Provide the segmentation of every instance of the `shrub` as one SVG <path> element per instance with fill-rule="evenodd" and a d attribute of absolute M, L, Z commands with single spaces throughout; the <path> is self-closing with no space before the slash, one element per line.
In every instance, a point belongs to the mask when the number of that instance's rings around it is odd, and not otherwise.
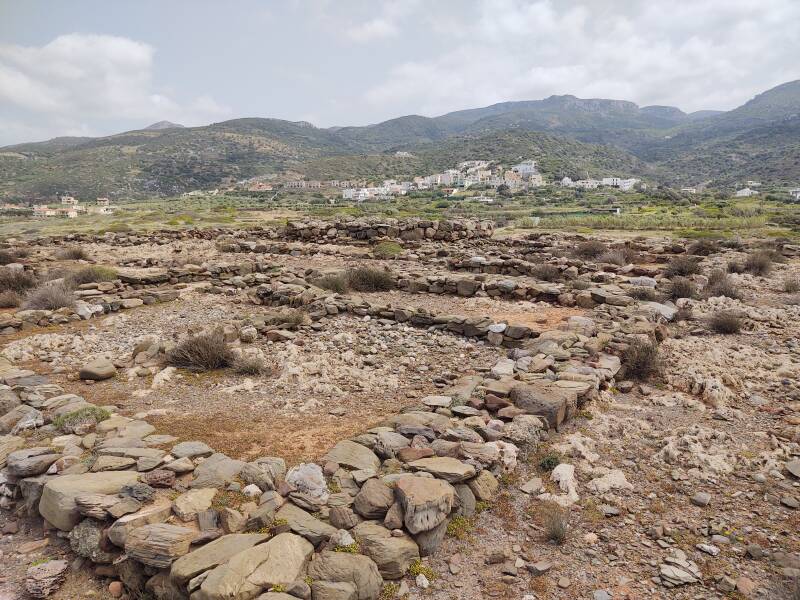
<path fill-rule="evenodd" d="M 794 277 L 787 277 L 783 282 L 783 291 L 787 293 L 795 293 L 800 291 L 800 278 Z"/>
<path fill-rule="evenodd" d="M 0 265 L 5 265 L 16 262 L 16 257 L 10 251 L 2 250 L 0 253 Z"/>
<path fill-rule="evenodd" d="M 541 458 L 539 462 L 539 466 L 543 471 L 550 472 L 562 462 L 561 454 L 551 451 L 546 454 Z"/>
<path fill-rule="evenodd" d="M 604 254 L 608 250 L 606 245 L 599 241 L 596 240 L 584 242 L 578 245 L 575 250 L 575 254 L 579 257 L 585 259 L 591 259 L 596 258 Z"/>
<path fill-rule="evenodd" d="M 532 276 L 543 281 L 552 282 L 558 281 L 561 277 L 561 271 L 555 265 L 547 264 L 537 264 L 531 270 Z"/>
<path fill-rule="evenodd" d="M 682 322 L 691 320 L 693 315 L 693 310 L 689 307 L 681 307 L 676 313 L 674 319 L 677 322 Z"/>
<path fill-rule="evenodd" d="M 421 574 L 425 576 L 431 582 L 436 579 L 437 576 L 435 572 L 432 568 L 422 563 L 421 559 L 416 559 L 409 565 L 408 572 L 413 578 Z"/>
<path fill-rule="evenodd" d="M 92 265 L 80 269 L 76 271 L 69 272 L 65 277 L 65 283 L 74 287 L 89 283 L 107 282 L 117 279 L 118 274 L 115 269 L 108 267 L 96 265 Z"/>
<path fill-rule="evenodd" d="M 23 306 L 25 309 L 52 310 L 73 306 L 75 298 L 71 289 L 62 282 L 47 283 L 30 292 L 27 296 Z"/>
<path fill-rule="evenodd" d="M 236 358 L 233 363 L 233 371 L 240 375 L 257 376 L 267 373 L 270 370 L 262 359 L 254 356 L 247 356 L 243 355 Z"/>
<path fill-rule="evenodd" d="M 741 330 L 742 322 L 740 317 L 736 314 L 730 311 L 720 311 L 711 316 L 708 320 L 708 325 L 711 330 L 717 333 L 724 334 L 733 334 L 737 333 Z"/>
<path fill-rule="evenodd" d="M 69 432 L 86 425 L 94 425 L 109 418 L 110 414 L 107 410 L 97 406 L 92 405 L 76 410 L 64 415 L 57 416 L 53 421 L 53 425 L 57 428 Z"/>
<path fill-rule="evenodd" d="M 611 264 L 619 266 L 624 266 L 628 264 L 624 253 L 619 250 L 612 250 L 605 253 L 598 258 L 598 262 L 607 264 Z"/>
<path fill-rule="evenodd" d="M 773 257 L 771 253 L 767 251 L 761 251 L 748 255 L 745 261 L 744 267 L 746 271 L 752 274 L 760 276 L 764 276 L 768 274 L 772 267 Z"/>
<path fill-rule="evenodd" d="M 284 309 L 268 313 L 265 317 L 265 324 L 279 326 L 285 328 L 296 328 L 309 322 L 307 314 L 301 310 L 297 309 Z"/>
<path fill-rule="evenodd" d="M 85 260 L 89 258 L 88 253 L 82 248 L 78 246 L 70 246 L 58 250 L 55 255 L 59 260 Z"/>
<path fill-rule="evenodd" d="M 473 519 L 460 515 L 452 518 L 449 522 L 446 529 L 446 534 L 460 540 L 466 539 L 474 528 L 474 524 Z"/>
<path fill-rule="evenodd" d="M 21 295 L 17 292 L 13 290 L 7 290 L 0 293 L 0 308 L 14 308 L 20 306 L 23 300 Z"/>
<path fill-rule="evenodd" d="M 592 287 L 592 283 L 584 279 L 575 279 L 570 282 L 570 287 L 574 290 L 583 291 L 581 290 L 586 290 Z"/>
<path fill-rule="evenodd" d="M 695 284 L 689 279 L 685 277 L 678 276 L 673 278 L 670 282 L 669 296 L 671 299 L 686 298 L 692 298 L 696 296 L 697 292 Z"/>
<path fill-rule="evenodd" d="M 382 270 L 366 267 L 360 267 L 351 269 L 347 273 L 347 278 L 348 286 L 354 290 L 360 292 L 368 292 L 387 291 L 395 288 L 395 281 L 390 272 Z"/>
<path fill-rule="evenodd" d="M 693 257 L 685 256 L 676 256 L 670 260 L 666 267 L 665 272 L 668 277 L 681 276 L 687 276 L 700 273 L 702 269 L 700 268 L 699 260 Z"/>
<path fill-rule="evenodd" d="M 745 272 L 745 267 L 743 263 L 736 261 L 730 261 L 727 265 L 727 272 L 730 273 L 740 274 Z"/>
<path fill-rule="evenodd" d="M 560 545 L 566 541 L 569 529 L 567 512 L 561 507 L 554 503 L 546 503 L 541 507 L 542 520 L 546 539 Z"/>
<path fill-rule="evenodd" d="M 634 286 L 627 291 L 627 294 L 632 297 L 639 300 L 650 301 L 656 301 L 658 297 L 657 293 L 653 288 L 644 286 Z"/>
<path fill-rule="evenodd" d="M 687 250 L 688 254 L 696 256 L 706 256 L 719 251 L 719 246 L 717 241 L 712 239 L 700 239 L 690 244 Z"/>
<path fill-rule="evenodd" d="M 382 241 L 373 248 L 373 254 L 379 258 L 392 258 L 397 256 L 403 252 L 403 247 L 396 242 L 388 241 Z"/>
<path fill-rule="evenodd" d="M 35 287 L 38 283 L 36 278 L 30 271 L 23 271 L 16 269 L 0 267 L 0 292 L 9 291 L 14 291 L 18 293 L 23 293 L 28 290 Z"/>
<path fill-rule="evenodd" d="M 167 353 L 167 363 L 173 366 L 194 371 L 208 371 L 231 366 L 234 361 L 233 353 L 226 343 L 222 334 L 218 332 L 212 332 L 189 337 L 183 340 L 173 349 Z"/>
<path fill-rule="evenodd" d="M 347 277 L 342 274 L 328 274 L 330 275 L 325 275 L 313 281 L 313 284 L 320 288 L 336 292 L 342 294 L 346 293 L 348 289 L 348 284 Z"/>
<path fill-rule="evenodd" d="M 709 275 L 708 282 L 704 288 L 704 292 L 707 297 L 723 296 L 735 299 L 741 298 L 741 294 L 731 277 L 722 270 L 715 270 Z"/>
<path fill-rule="evenodd" d="M 622 357 L 622 361 L 625 366 L 627 377 L 638 379 L 646 379 L 658 373 L 660 369 L 659 349 L 657 344 L 650 341 L 645 341 L 637 338 L 630 344 L 624 352 Z"/>

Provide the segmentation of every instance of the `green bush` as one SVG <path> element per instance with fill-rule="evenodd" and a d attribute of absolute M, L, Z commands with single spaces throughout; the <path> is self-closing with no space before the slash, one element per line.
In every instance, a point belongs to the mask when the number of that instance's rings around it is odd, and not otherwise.
<path fill-rule="evenodd" d="M 373 253 L 376 257 L 386 259 L 395 257 L 399 255 L 403 252 L 403 247 L 398 243 L 391 241 L 382 241 L 373 248 Z"/>
<path fill-rule="evenodd" d="M 562 458 L 560 454 L 556 452 L 551 451 L 544 455 L 540 460 L 538 464 L 540 469 L 547 472 L 550 472 L 562 462 Z"/>
<path fill-rule="evenodd" d="M 107 410 L 97 406 L 91 405 L 57 417 L 53 421 L 53 425 L 58 429 L 71 432 L 75 428 L 82 425 L 91 425 L 96 424 L 109 418 L 110 414 Z"/>

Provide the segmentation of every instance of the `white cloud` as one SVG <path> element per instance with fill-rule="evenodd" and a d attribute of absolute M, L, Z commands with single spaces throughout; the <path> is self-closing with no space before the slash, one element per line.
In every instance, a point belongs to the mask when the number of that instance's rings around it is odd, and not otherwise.
<path fill-rule="evenodd" d="M 25 114 L 39 125 L 34 129 L 49 130 L 50 134 L 67 135 L 80 131 L 92 132 L 104 122 L 137 121 L 143 126 L 150 121 L 166 119 L 193 124 L 227 116 L 231 111 L 206 95 L 183 103 L 160 92 L 153 82 L 155 49 L 150 45 L 123 37 L 86 34 L 66 34 L 58 37 L 42 47 L 29 47 L 17 45 L 0 45 L 0 107 L 14 114 Z"/>
<path fill-rule="evenodd" d="M 362 22 L 353 24 L 345 29 L 347 37 L 352 41 L 359 43 L 364 43 L 396 37 L 401 33 L 401 24 L 405 18 L 413 13 L 420 4 L 418 0 L 386 0 L 378 4 L 381 8 L 380 15 Z"/>
<path fill-rule="evenodd" d="M 687 110 L 734 108 L 762 90 L 800 76 L 800 69 L 792 58 L 800 55 L 800 43 L 795 26 L 800 20 L 800 3 L 795 0 L 697 0 L 666 3 L 647 1 L 476 0 L 459 11 L 427 20 L 434 32 L 444 41 L 445 53 L 400 63 L 388 71 L 384 80 L 368 89 L 365 98 L 369 105 L 393 115 L 411 110 L 429 115 L 506 100 L 535 99 L 557 94 L 624 99 L 646 104 L 671 104 Z"/>

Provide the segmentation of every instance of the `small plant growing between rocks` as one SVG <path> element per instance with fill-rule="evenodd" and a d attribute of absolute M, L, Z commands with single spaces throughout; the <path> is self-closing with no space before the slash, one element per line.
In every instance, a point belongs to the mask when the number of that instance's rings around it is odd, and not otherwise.
<path fill-rule="evenodd" d="M 642 286 L 634 286 L 628 290 L 628 295 L 638 300 L 649 301 L 655 301 L 658 299 L 658 295 L 654 289 L 650 287 Z"/>
<path fill-rule="evenodd" d="M 82 248 L 78 246 L 70 246 L 58 250 L 55 255 L 57 259 L 64 260 L 87 260 L 89 257 L 88 253 Z"/>
<path fill-rule="evenodd" d="M 491 509 L 491 504 L 487 501 L 486 501 L 481 500 L 476 502 L 475 510 L 476 514 L 479 514 L 490 509 Z"/>
<path fill-rule="evenodd" d="M 687 249 L 687 253 L 694 256 L 708 256 L 711 254 L 719 251 L 719 245 L 717 241 L 712 239 L 701 239 L 692 243 Z"/>
<path fill-rule="evenodd" d="M 641 340 L 636 338 L 623 353 L 622 362 L 625 367 L 626 376 L 628 377 L 642 380 L 647 379 L 657 374 L 660 370 L 660 362 L 658 345 L 654 342 Z"/>
<path fill-rule="evenodd" d="M 550 472 L 558 466 L 562 462 L 562 458 L 560 454 L 554 451 L 550 451 L 543 456 L 539 461 L 538 465 L 540 469 L 546 472 Z"/>
<path fill-rule="evenodd" d="M 429 581 L 433 581 L 436 579 L 437 575 L 430 566 L 424 565 L 420 559 L 415 559 L 410 565 L 408 569 L 408 573 L 414 577 L 421 574 L 425 576 Z"/>
<path fill-rule="evenodd" d="M 395 257 L 399 255 L 403 252 L 403 247 L 396 242 L 388 241 L 382 241 L 373 248 L 373 254 L 378 258 L 386 259 Z"/>
<path fill-rule="evenodd" d="M 53 424 L 56 428 L 70 433 L 74 431 L 93 426 L 109 418 L 110 414 L 107 410 L 97 406 L 88 406 L 63 415 L 58 416 L 53 420 Z"/>
<path fill-rule="evenodd" d="M 547 264 L 539 264 L 532 267 L 531 272 L 534 277 L 540 280 L 550 282 L 558 281 L 561 277 L 561 271 L 555 265 Z"/>
<path fill-rule="evenodd" d="M 736 261 L 729 261 L 727 265 L 726 269 L 728 273 L 735 274 L 740 274 L 745 272 L 745 268 L 743 263 Z"/>
<path fill-rule="evenodd" d="M 446 533 L 451 537 L 461 540 L 466 539 L 470 535 L 474 528 L 474 524 L 473 520 L 462 515 L 460 515 L 452 518 L 447 526 Z"/>
<path fill-rule="evenodd" d="M 28 294 L 24 303 L 24 308 L 28 309 L 45 310 L 56 310 L 62 308 L 73 306 L 75 298 L 71 289 L 62 282 L 46 283 Z"/>
<path fill-rule="evenodd" d="M 729 311 L 720 311 L 711 316 L 708 320 L 708 325 L 711 330 L 717 333 L 724 334 L 734 334 L 740 332 L 742 325 L 742 320 L 736 313 Z"/>
<path fill-rule="evenodd" d="M 698 292 L 695 285 L 690 279 L 681 276 L 673 277 L 670 282 L 669 297 L 674 300 L 680 298 L 694 298 Z"/>
<path fill-rule="evenodd" d="M 270 587 L 268 591 L 275 593 L 286 593 L 287 589 L 285 585 L 280 584 Z"/>
<path fill-rule="evenodd" d="M 566 511 L 555 503 L 548 503 L 543 505 L 541 510 L 543 527 L 546 539 L 560 545 L 566 541 L 569 529 L 568 522 L 568 517 Z"/>
<path fill-rule="evenodd" d="M 167 363 L 172 366 L 193 371 L 209 371 L 232 366 L 235 356 L 226 343 L 222 334 L 217 332 L 201 334 L 184 339 L 172 350 L 166 355 Z"/>
<path fill-rule="evenodd" d="M 9 291 L 13 291 L 19 293 L 23 293 L 30 289 L 35 288 L 38 282 L 35 276 L 31 273 L 27 271 L 22 271 L 5 267 L 0 268 L 0 292 Z"/>
<path fill-rule="evenodd" d="M 107 282 L 117 279 L 118 275 L 117 271 L 113 268 L 97 265 L 91 265 L 69 273 L 65 277 L 65 283 L 73 287 L 77 287 L 84 284 L 91 283 Z"/>
<path fill-rule="evenodd" d="M 699 274 L 702 270 L 698 259 L 690 256 L 676 256 L 670 260 L 666 267 L 665 272 L 668 277 L 681 276 L 687 276 L 695 274 Z"/>
<path fill-rule="evenodd" d="M 232 366 L 234 372 L 240 375 L 251 376 L 256 376 L 268 373 L 270 369 L 260 357 L 241 355 L 235 359 Z"/>
<path fill-rule="evenodd" d="M 800 289 L 800 278 L 796 277 L 787 277 L 783 282 L 783 291 L 786 293 L 797 293 Z"/>
<path fill-rule="evenodd" d="M 13 290 L 7 290 L 0 293 L 0 308 L 14 308 L 19 306 L 23 301 L 22 296 L 17 292 Z"/>
<path fill-rule="evenodd" d="M 358 554 L 360 551 L 360 547 L 357 541 L 347 545 L 338 545 L 334 547 L 333 551 L 338 552 L 354 554 Z"/>
<path fill-rule="evenodd" d="M 596 240 L 584 242 L 576 246 L 575 253 L 578 257 L 585 259 L 594 259 L 604 254 L 608 249 L 604 243 Z"/>
<path fill-rule="evenodd" d="M 724 296 L 734 299 L 741 299 L 741 293 L 731 277 L 722 270 L 714 270 L 709 276 L 708 281 L 704 289 L 704 293 L 706 297 Z"/>
<path fill-rule="evenodd" d="M 321 288 L 341 294 L 348 292 L 348 281 L 346 276 L 341 274 L 328 274 L 330 275 L 325 275 L 313 281 L 314 285 Z"/>
<path fill-rule="evenodd" d="M 390 273 L 383 270 L 366 267 L 357 267 L 359 268 L 350 269 L 347 273 L 348 286 L 352 289 L 359 292 L 371 292 L 386 291 L 394 289 L 395 285 L 394 279 Z"/>
<path fill-rule="evenodd" d="M 400 588 L 399 584 L 393 582 L 384 584 L 379 597 L 379 600 L 394 600 L 399 592 Z"/>
<path fill-rule="evenodd" d="M 773 255 L 768 251 L 761 251 L 748 255 L 745 261 L 744 266 L 745 271 L 754 275 L 765 276 L 769 273 L 772 267 L 773 259 Z"/>

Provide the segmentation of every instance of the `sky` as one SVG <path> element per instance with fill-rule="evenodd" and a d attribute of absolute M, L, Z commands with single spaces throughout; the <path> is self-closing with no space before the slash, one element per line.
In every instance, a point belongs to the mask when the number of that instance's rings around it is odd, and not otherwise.
<path fill-rule="evenodd" d="M 162 119 L 193 126 L 240 117 L 266 117 L 308 121 L 320 127 L 368 124 L 407 114 L 435 115 L 512 100 L 534 100 L 558 94 L 630 100 L 642 105 L 674 105 L 688 112 L 703 109 L 727 110 L 780 83 L 800 78 L 800 0 L 135 0 L 0 0 L 0 145 L 41 140 L 57 136 L 98 136 L 139 128 Z"/>

